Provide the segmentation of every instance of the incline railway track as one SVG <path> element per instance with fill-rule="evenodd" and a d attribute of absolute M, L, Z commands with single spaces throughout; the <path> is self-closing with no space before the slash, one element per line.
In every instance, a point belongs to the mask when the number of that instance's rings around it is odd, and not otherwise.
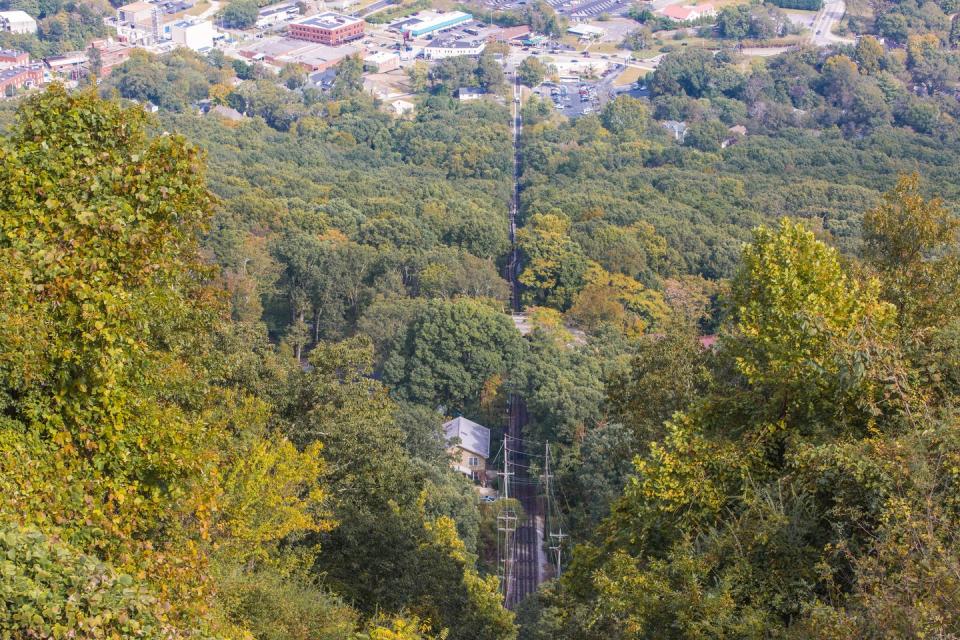
<path fill-rule="evenodd" d="M 528 596 L 534 593 L 542 580 L 542 568 L 539 560 L 542 534 L 536 527 L 541 515 L 541 502 L 538 495 L 538 478 L 529 475 L 530 459 L 523 440 L 523 429 L 528 420 L 526 408 L 523 398 L 516 394 L 511 394 L 509 402 L 509 424 L 504 439 L 503 453 L 505 457 L 504 482 L 509 483 L 509 496 L 518 500 L 527 518 L 517 522 L 516 530 L 507 533 L 506 548 L 507 554 L 504 581 L 505 605 L 511 609 Z M 514 73 L 512 110 L 513 160 L 513 186 L 509 211 L 509 232 L 511 243 L 511 252 L 507 270 L 511 288 L 511 306 L 514 313 L 521 312 L 520 288 L 518 280 L 519 262 L 519 252 L 516 242 L 516 221 L 519 205 L 520 173 L 521 169 L 520 142 L 522 131 L 522 123 L 519 80 Z"/>

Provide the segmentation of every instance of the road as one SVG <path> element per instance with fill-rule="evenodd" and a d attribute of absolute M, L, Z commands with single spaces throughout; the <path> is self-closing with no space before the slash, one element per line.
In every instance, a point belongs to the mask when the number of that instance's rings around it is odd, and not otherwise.
<path fill-rule="evenodd" d="M 362 18 L 368 16 L 389 6 L 391 6 L 389 0 L 378 0 L 359 11 L 351 15 Z"/>
<path fill-rule="evenodd" d="M 826 46 L 836 43 L 848 43 L 852 41 L 833 34 L 832 30 L 845 14 L 846 8 L 843 0 L 825 0 L 823 6 L 814 19 L 811 29 L 811 43 L 817 46 Z"/>

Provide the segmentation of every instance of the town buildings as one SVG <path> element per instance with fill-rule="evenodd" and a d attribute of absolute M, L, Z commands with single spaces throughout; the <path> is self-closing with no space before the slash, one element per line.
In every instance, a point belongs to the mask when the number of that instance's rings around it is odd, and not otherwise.
<path fill-rule="evenodd" d="M 364 31 L 364 20 L 332 12 L 326 12 L 295 21 L 289 25 L 288 35 L 293 38 L 322 44 L 330 46 L 337 46 L 363 37 Z"/>
<path fill-rule="evenodd" d="M 417 16 L 396 24 L 393 28 L 399 31 L 407 38 L 418 38 L 459 26 L 469 22 L 474 18 L 471 14 L 460 11 L 453 11 L 444 13 L 438 13 L 424 12 Z"/>
<path fill-rule="evenodd" d="M 171 39 L 175 44 L 191 49 L 195 51 L 200 51 L 212 48 L 216 31 L 212 23 L 208 21 L 194 22 L 184 21 L 180 21 L 172 24 L 170 29 Z"/>
<path fill-rule="evenodd" d="M 670 5 L 658 11 L 660 14 L 675 21 L 680 22 L 693 21 L 705 17 L 716 15 L 716 9 L 710 4 L 703 4 L 701 5 L 689 6 Z"/>
<path fill-rule="evenodd" d="M 44 71 L 43 64 L 32 64 L 28 65 L 0 70 L 0 95 L 7 96 L 12 95 L 14 90 L 22 88 L 31 88 L 43 85 Z"/>
<path fill-rule="evenodd" d="M 400 58 L 398 54 L 386 51 L 378 51 L 364 57 L 364 65 L 366 69 L 376 73 L 384 73 L 400 68 Z"/>
<path fill-rule="evenodd" d="M 346 57 L 362 53 L 362 47 L 355 45 L 344 45 L 336 47 L 285 37 L 273 37 L 253 40 L 242 45 L 237 51 L 242 57 L 256 61 L 261 61 L 281 67 L 286 64 L 296 64 L 311 72 L 325 71 L 333 67 Z"/>
<path fill-rule="evenodd" d="M 424 56 L 429 59 L 440 59 L 457 56 L 472 56 L 479 55 L 485 48 L 486 42 L 482 40 L 475 41 L 453 40 L 448 41 L 435 41 L 426 46 L 423 50 Z"/>
<path fill-rule="evenodd" d="M 22 66 L 29 64 L 30 60 L 29 54 L 23 51 L 5 49 L 0 51 L 0 69 L 7 69 Z"/>
<path fill-rule="evenodd" d="M 37 33 L 37 24 L 33 17 L 21 10 L 0 11 L 0 31 L 22 34 L 27 33 Z"/>
<path fill-rule="evenodd" d="M 162 26 L 160 13 L 160 9 L 157 5 L 142 1 L 138 1 L 118 7 L 116 17 L 116 29 L 119 37 L 132 44 L 143 44 L 147 45 L 157 43 L 161 38 L 161 30 Z"/>

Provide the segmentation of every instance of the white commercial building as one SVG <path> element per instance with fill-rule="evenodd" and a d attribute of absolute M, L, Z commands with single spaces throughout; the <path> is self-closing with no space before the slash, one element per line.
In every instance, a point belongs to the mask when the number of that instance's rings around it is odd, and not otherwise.
<path fill-rule="evenodd" d="M 582 38 L 599 38 L 605 35 L 606 31 L 603 28 L 588 24 L 582 23 L 569 26 L 567 32 Z"/>
<path fill-rule="evenodd" d="M 440 59 L 458 56 L 473 56 L 480 55 L 483 51 L 486 45 L 486 41 L 478 41 L 472 42 L 455 40 L 446 42 L 434 42 L 424 48 L 424 56 L 429 59 Z"/>
<path fill-rule="evenodd" d="M 6 11 L 0 12 L 0 30 L 13 33 L 37 33 L 37 23 L 30 15 L 21 10 L 15 10 L 13 11 Z"/>
<path fill-rule="evenodd" d="M 195 51 L 199 51 L 212 48 L 214 39 L 216 32 L 212 22 L 206 21 L 192 23 L 185 21 L 174 23 L 171 27 L 171 38 L 173 42 L 181 46 L 186 47 Z"/>
<path fill-rule="evenodd" d="M 385 73 L 399 68 L 400 64 L 400 58 L 397 53 L 386 51 L 378 51 L 364 57 L 364 66 L 378 73 Z"/>

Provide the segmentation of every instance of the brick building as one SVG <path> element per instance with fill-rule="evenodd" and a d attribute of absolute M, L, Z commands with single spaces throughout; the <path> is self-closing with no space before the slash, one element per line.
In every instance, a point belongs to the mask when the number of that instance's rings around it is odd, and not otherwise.
<path fill-rule="evenodd" d="M 9 68 L 25 66 L 30 63 L 30 57 L 28 53 L 17 50 L 4 49 L 0 51 L 0 69 L 9 69 Z"/>
<path fill-rule="evenodd" d="M 326 12 L 290 23 L 288 35 L 293 38 L 318 43 L 330 46 L 336 46 L 364 37 L 364 20 L 331 12 Z"/>
<path fill-rule="evenodd" d="M 44 69 L 42 64 L 31 65 L 5 69 L 0 72 L 0 96 L 12 95 L 13 91 L 24 87 L 29 88 L 37 87 L 43 84 Z"/>

